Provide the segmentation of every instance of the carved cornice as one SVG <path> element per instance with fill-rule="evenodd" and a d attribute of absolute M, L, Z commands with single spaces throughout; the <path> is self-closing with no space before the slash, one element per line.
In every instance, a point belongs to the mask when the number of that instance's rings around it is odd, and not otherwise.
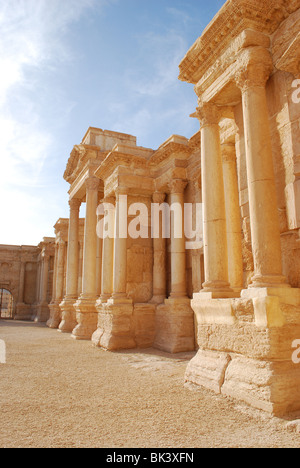
<path fill-rule="evenodd" d="M 192 152 L 192 148 L 188 144 L 188 140 L 185 144 L 174 141 L 167 141 L 154 153 L 149 162 L 151 167 L 159 166 L 162 162 L 166 162 L 170 157 L 180 154 L 184 155 L 187 159 Z"/>
<path fill-rule="evenodd" d="M 140 157 L 135 155 L 118 152 L 113 152 L 113 151 L 109 153 L 96 172 L 97 177 L 104 181 L 106 181 L 108 178 L 114 171 L 118 166 L 132 167 L 134 169 L 140 169 L 145 170 L 147 169 L 148 161 L 144 157 Z"/>
<path fill-rule="evenodd" d="M 272 35 L 282 22 L 290 13 L 300 7 L 300 0 L 295 0 L 291 2 L 288 0 L 267 0 L 263 1 L 251 0 L 228 0 L 202 34 L 190 49 L 179 66 L 180 70 L 179 80 L 186 81 L 196 85 L 200 78 L 214 63 L 216 63 L 224 51 L 232 42 L 237 37 L 246 29 L 251 29 L 260 33 Z"/>
<path fill-rule="evenodd" d="M 79 144 L 81 145 L 75 145 L 70 155 L 64 175 L 65 180 L 72 185 L 87 165 L 91 162 L 93 163 L 96 159 L 103 160 L 109 152 L 102 151 L 98 146 Z"/>

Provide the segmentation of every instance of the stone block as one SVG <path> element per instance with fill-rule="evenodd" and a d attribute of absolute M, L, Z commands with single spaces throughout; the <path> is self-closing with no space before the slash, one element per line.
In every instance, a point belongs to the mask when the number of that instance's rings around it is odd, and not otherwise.
<path fill-rule="evenodd" d="M 185 375 L 185 382 L 192 383 L 214 391 L 215 393 L 220 394 L 222 386 L 224 382 L 225 374 L 226 370 L 231 359 L 229 354 L 203 350 L 199 350 L 195 357 L 190 362 L 187 367 Z"/>

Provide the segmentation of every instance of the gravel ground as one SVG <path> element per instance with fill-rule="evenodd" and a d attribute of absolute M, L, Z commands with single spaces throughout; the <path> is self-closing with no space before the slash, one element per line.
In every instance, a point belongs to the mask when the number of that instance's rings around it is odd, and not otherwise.
<path fill-rule="evenodd" d="M 130 448 L 259 447 L 300 447 L 300 435 L 286 432 L 286 421 L 276 419 L 224 397 L 218 396 L 204 389 L 186 388 L 183 384 L 185 368 L 192 354 L 168 355 L 154 349 L 111 353 L 93 348 L 90 342 L 75 342 L 69 336 L 36 324 L 4 321 L 0 322 L 0 338 L 7 343 L 7 363 L 0 366 L 0 448 L 86 448 L 95 447 L 118 448 Z"/>

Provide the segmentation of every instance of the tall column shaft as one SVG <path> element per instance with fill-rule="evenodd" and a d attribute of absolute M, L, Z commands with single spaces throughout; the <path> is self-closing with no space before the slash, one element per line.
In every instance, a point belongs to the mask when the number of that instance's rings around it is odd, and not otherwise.
<path fill-rule="evenodd" d="M 236 158 L 235 145 L 222 145 L 223 169 L 226 214 L 227 230 L 228 260 L 228 268 L 229 280 L 231 287 L 235 290 L 241 290 L 243 287 L 243 268 L 242 245 L 241 218 L 239 203 L 239 197 Z"/>
<path fill-rule="evenodd" d="M 255 272 L 252 287 L 260 287 L 284 285 L 285 281 L 282 271 L 282 262 L 280 234 L 277 200 L 272 153 L 272 147 L 266 93 L 266 83 L 272 70 L 272 61 L 269 51 L 261 51 L 261 63 L 249 63 L 245 68 L 244 64 L 237 76 L 237 83 L 242 91 L 242 97 L 246 144 L 247 173 L 249 194 L 251 233 Z"/>
<path fill-rule="evenodd" d="M 57 261 L 57 271 L 56 275 L 55 294 L 55 300 L 56 302 L 60 302 L 63 298 L 64 286 L 64 271 L 65 249 L 65 242 L 61 240 L 60 240 L 58 244 Z"/>
<path fill-rule="evenodd" d="M 49 262 L 49 256 L 45 255 L 43 257 L 43 261 L 42 268 L 43 272 L 42 276 L 41 301 L 43 304 L 47 304 L 48 282 Z"/>
<path fill-rule="evenodd" d="M 124 212 L 124 207 L 120 198 L 121 195 L 126 195 L 126 192 L 121 191 L 117 190 L 116 195 L 115 225 L 114 257 L 114 264 L 113 287 L 113 299 L 126 299 L 127 297 L 126 291 L 127 285 L 127 237 L 122 237 L 120 230 L 120 225 L 124 220 L 125 215 L 127 220 L 127 213 Z"/>
<path fill-rule="evenodd" d="M 20 274 L 19 287 L 19 291 L 18 302 L 23 304 L 24 300 L 25 280 L 26 263 L 22 261 L 21 263 Z"/>
<path fill-rule="evenodd" d="M 163 303 L 166 298 L 166 294 L 167 290 L 166 283 L 167 280 L 166 275 L 166 240 L 163 236 L 163 224 L 161 219 L 159 226 L 159 238 L 153 238 L 153 254 L 154 258 L 153 269 L 153 297 L 150 303 L 156 303 L 158 304 Z M 153 202 L 160 205 L 165 201 L 166 194 L 157 192 L 153 194 Z"/>
<path fill-rule="evenodd" d="M 80 200 L 76 199 L 72 199 L 69 201 L 70 209 L 69 227 L 68 242 L 67 265 L 67 271 L 66 294 L 67 298 L 71 298 L 76 299 L 78 296 L 78 278 L 79 256 L 79 212 L 81 204 Z"/>
<path fill-rule="evenodd" d="M 52 294 L 51 304 L 55 302 L 56 298 L 56 288 L 57 270 L 57 264 L 58 250 L 58 246 L 59 245 L 55 244 L 55 253 L 54 258 L 53 275 Z"/>
<path fill-rule="evenodd" d="M 104 302 L 111 298 L 113 291 L 114 259 L 114 240 L 113 236 L 109 236 L 109 232 L 105 233 L 105 225 L 103 225 L 104 232 L 103 239 L 102 271 L 101 301 Z M 105 209 L 107 213 L 107 221 L 111 229 L 114 233 L 115 217 L 115 197 L 112 197 L 104 199 L 104 203 Z"/>
<path fill-rule="evenodd" d="M 40 301 L 40 291 L 41 273 L 41 263 L 42 262 L 38 261 L 37 268 L 36 286 L 36 303 L 37 305 Z"/>
<path fill-rule="evenodd" d="M 97 242 L 97 234 L 96 230 L 97 224 L 97 214 L 96 214 L 98 203 L 99 179 L 95 178 L 89 178 L 86 183 L 87 190 L 86 201 L 86 216 L 84 240 L 83 274 L 83 288 L 82 295 L 86 297 L 96 297 L 96 276 Z"/>
<path fill-rule="evenodd" d="M 97 218 L 98 196 L 100 180 L 95 177 L 90 177 L 86 182 L 86 213 L 84 239 L 83 266 L 83 270 L 82 293 L 79 299 L 74 305 L 76 312 L 76 317 L 78 324 L 72 332 L 72 338 L 79 340 L 90 340 L 94 332 L 97 328 L 96 295 L 97 247 Z"/>
<path fill-rule="evenodd" d="M 77 324 L 76 319 L 76 313 L 74 307 L 75 302 L 78 298 L 78 287 L 79 265 L 79 215 L 81 203 L 79 199 L 72 199 L 69 201 L 70 209 L 69 228 L 68 237 L 67 266 L 66 295 L 63 301 L 60 305 L 60 308 L 62 312 L 62 319 L 59 325 L 59 330 L 64 333 L 71 333 Z"/>
<path fill-rule="evenodd" d="M 175 180 L 170 184 L 171 196 L 170 194 L 171 212 L 171 293 L 170 297 L 173 298 L 186 297 L 186 254 L 185 245 L 184 222 L 184 191 L 187 185 L 187 182 L 183 180 Z"/>
<path fill-rule="evenodd" d="M 201 149 L 202 185 L 203 213 L 204 217 L 203 230 L 205 274 L 205 282 L 203 285 L 203 292 L 221 293 L 230 291 L 228 277 L 227 231 L 226 220 L 223 172 L 219 124 L 220 116 L 217 107 L 212 104 L 204 104 L 197 109 L 201 127 Z"/>

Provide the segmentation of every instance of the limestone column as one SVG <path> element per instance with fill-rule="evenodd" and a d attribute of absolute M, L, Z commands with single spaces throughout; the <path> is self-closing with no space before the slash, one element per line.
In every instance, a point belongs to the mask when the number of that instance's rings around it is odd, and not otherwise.
<path fill-rule="evenodd" d="M 178 179 L 179 180 L 174 180 L 169 184 L 170 192 L 171 218 L 171 291 L 170 298 L 174 299 L 179 298 L 187 298 L 186 285 L 186 254 L 185 245 L 184 222 L 184 191 L 187 185 L 187 181 Z"/>
<path fill-rule="evenodd" d="M 134 339 L 133 308 L 132 300 L 127 297 L 127 222 L 127 201 L 123 201 L 122 196 L 126 195 L 128 191 L 118 188 L 115 192 L 116 198 L 114 243 L 109 237 L 104 239 L 103 266 L 103 286 L 101 298 L 97 303 L 98 317 L 98 327 L 92 338 L 93 345 L 109 350 L 126 349 L 134 348 L 136 344 Z M 113 292 L 111 298 L 108 298 L 111 287 L 111 281 L 112 263 L 113 265 Z M 112 255 L 112 246 L 114 246 L 113 258 Z M 111 204 L 111 214 L 113 212 Z"/>
<path fill-rule="evenodd" d="M 73 338 L 80 340 L 89 340 L 97 327 L 97 315 L 95 306 L 96 302 L 96 273 L 97 251 L 97 216 L 98 196 L 100 180 L 95 177 L 91 177 L 86 180 L 86 217 L 84 239 L 83 277 L 82 293 L 79 299 L 75 304 L 75 308 L 77 313 L 76 317 L 78 324 L 72 333 Z"/>
<path fill-rule="evenodd" d="M 40 300 L 40 290 L 41 272 L 41 264 L 40 260 L 38 260 L 37 269 L 36 286 L 36 304 L 39 304 Z"/>
<path fill-rule="evenodd" d="M 42 270 L 43 270 L 42 277 L 41 299 L 41 301 L 42 304 L 47 304 L 48 285 L 48 281 L 49 277 L 48 278 L 49 268 L 49 262 L 50 258 L 49 255 L 45 254 L 43 255 Z"/>
<path fill-rule="evenodd" d="M 222 147 L 224 185 L 226 213 L 227 231 L 228 261 L 228 270 L 230 286 L 235 292 L 240 292 L 243 287 L 243 268 L 242 245 L 241 218 L 239 202 L 238 180 L 237 176 L 236 157 L 235 145 L 225 144 Z"/>
<path fill-rule="evenodd" d="M 100 298 L 103 303 L 107 302 L 107 300 L 111 298 L 113 291 L 114 260 L 114 240 L 113 236 L 107 235 L 110 234 L 104 232 L 103 239 L 103 245 L 102 268 L 102 277 L 101 296 Z M 115 219 L 115 197 L 108 197 L 103 200 L 103 202 L 107 211 L 107 219 L 110 226 L 113 233 L 114 231 Z M 103 227 L 105 232 L 105 224 Z"/>
<path fill-rule="evenodd" d="M 50 328 L 57 328 L 59 324 L 60 318 L 60 314 L 57 313 L 56 292 L 57 271 L 58 255 L 58 245 L 56 242 L 55 247 L 54 263 L 52 291 L 52 297 L 50 305 L 49 303 L 50 315 L 49 319 L 47 322 L 47 326 Z M 58 318 L 56 317 L 59 316 Z"/>
<path fill-rule="evenodd" d="M 54 262 L 53 279 L 52 294 L 52 298 L 51 303 L 54 303 L 56 298 L 56 287 L 57 269 L 57 264 L 58 250 L 58 246 L 59 245 L 55 244 L 55 249 Z"/>
<path fill-rule="evenodd" d="M 170 197 L 171 219 L 171 290 L 170 297 L 165 300 L 164 304 L 158 305 L 156 310 L 154 347 L 170 353 L 176 353 L 194 350 L 194 315 L 190 305 L 190 300 L 187 295 L 186 280 L 186 255 L 185 244 L 184 221 L 184 191 L 187 185 L 187 180 L 176 179 L 169 183 Z"/>
<path fill-rule="evenodd" d="M 151 303 L 155 304 L 159 304 L 163 303 L 166 298 L 166 280 L 167 282 L 166 273 L 166 240 L 163 236 L 163 222 L 159 222 L 159 238 L 153 238 L 153 253 L 154 257 L 153 270 L 153 297 Z M 164 203 L 166 197 L 166 193 L 155 192 L 153 195 L 153 203 L 160 205 Z"/>
<path fill-rule="evenodd" d="M 76 319 L 76 313 L 74 307 L 75 302 L 78 298 L 78 280 L 79 258 L 79 217 L 81 201 L 77 199 L 72 199 L 69 201 L 70 209 L 68 241 L 67 264 L 66 295 L 63 301 L 60 305 L 62 312 L 62 320 L 59 326 L 59 330 L 64 333 L 71 333 L 77 324 Z"/>
<path fill-rule="evenodd" d="M 19 282 L 19 291 L 18 302 L 19 304 L 23 304 L 24 302 L 24 295 L 25 283 L 25 279 L 26 263 L 23 261 L 21 261 L 20 275 Z"/>
<path fill-rule="evenodd" d="M 205 280 L 201 293 L 206 292 L 210 293 L 215 297 L 226 297 L 233 291 L 229 288 L 228 271 L 228 259 L 227 246 L 225 200 L 224 192 L 223 171 L 219 125 L 220 117 L 218 107 L 213 104 L 206 103 L 201 105 L 197 110 L 198 117 L 201 125 L 201 151 L 202 185 L 203 213 L 203 240 L 204 246 Z"/>
<path fill-rule="evenodd" d="M 61 238 L 58 243 L 58 247 L 57 266 L 56 285 L 55 290 L 55 298 L 56 302 L 60 302 L 61 301 L 63 297 L 64 285 L 64 271 L 65 249 L 65 243 Z"/>
<path fill-rule="evenodd" d="M 122 233 L 121 224 L 124 220 L 124 217 L 126 217 L 126 226 L 127 224 L 127 212 L 124 211 L 124 207 L 121 200 L 121 196 L 125 196 L 127 194 L 126 190 L 118 189 L 116 191 L 115 229 L 114 252 L 114 262 L 113 285 L 113 293 L 112 297 L 114 301 L 128 301 L 126 290 L 127 286 L 127 233 Z"/>
<path fill-rule="evenodd" d="M 101 339 L 105 333 L 105 329 L 108 323 L 107 316 L 105 310 L 107 303 L 111 298 L 113 293 L 114 260 L 114 247 L 115 225 L 115 197 L 107 197 L 102 200 L 105 212 L 105 217 L 103 221 L 102 250 L 101 281 L 101 293 L 100 297 L 96 303 L 96 307 L 98 314 L 98 325 L 97 330 L 93 333 L 92 340 L 94 346 L 101 347 Z M 98 240 L 98 256 L 100 246 Z"/>
<path fill-rule="evenodd" d="M 40 304 L 38 305 L 36 318 L 35 316 L 34 321 L 36 322 L 46 322 L 49 318 L 49 307 L 47 301 L 48 290 L 49 272 L 49 264 L 50 256 L 44 251 L 42 254 L 41 278 L 40 293 Z"/>
<path fill-rule="evenodd" d="M 287 287 L 286 280 L 282 272 L 282 260 L 277 199 L 272 154 L 272 149 L 266 93 L 266 83 L 273 69 L 272 59 L 269 52 L 265 49 L 257 48 L 252 54 L 248 55 L 246 63 L 244 59 L 236 78 L 236 81 L 242 92 L 242 97 L 246 145 L 247 172 L 249 196 L 251 232 L 255 274 L 250 287 Z"/>

